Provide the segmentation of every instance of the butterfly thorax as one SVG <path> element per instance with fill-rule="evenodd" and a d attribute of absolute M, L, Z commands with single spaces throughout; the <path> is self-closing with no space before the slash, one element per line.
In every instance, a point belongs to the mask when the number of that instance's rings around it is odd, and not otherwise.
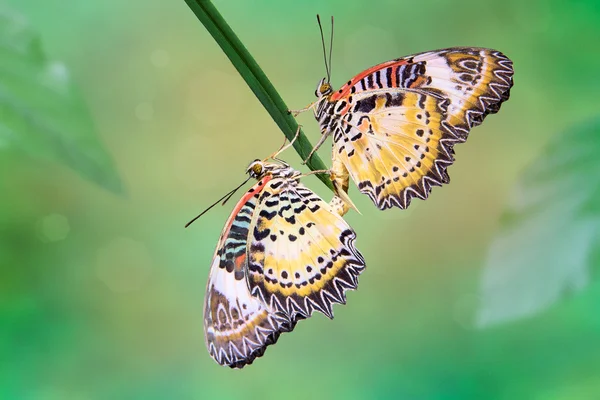
<path fill-rule="evenodd" d="M 267 176 L 271 176 L 274 178 L 282 178 L 290 181 L 291 182 L 298 182 L 301 175 L 300 172 L 295 170 L 286 164 L 280 163 L 271 163 L 259 160 L 255 160 L 247 167 L 247 172 L 252 177 L 260 180 Z"/>
<path fill-rule="evenodd" d="M 333 89 L 331 85 L 325 77 L 318 82 L 315 92 L 317 99 L 316 103 L 313 108 L 315 117 L 319 122 L 320 128 L 322 133 L 331 132 L 331 128 L 335 126 L 340 118 L 341 114 L 335 112 L 336 108 L 336 102 L 332 100 Z"/>
<path fill-rule="evenodd" d="M 335 111 L 338 108 L 340 108 L 340 104 L 337 102 L 331 100 L 331 94 L 320 98 L 317 104 L 314 109 L 315 118 L 318 120 L 320 127 L 321 132 L 324 133 L 333 131 L 333 128 L 337 126 L 340 120 L 344 115 Z M 341 109 L 342 108 L 345 107 L 345 104 L 341 104 Z"/>

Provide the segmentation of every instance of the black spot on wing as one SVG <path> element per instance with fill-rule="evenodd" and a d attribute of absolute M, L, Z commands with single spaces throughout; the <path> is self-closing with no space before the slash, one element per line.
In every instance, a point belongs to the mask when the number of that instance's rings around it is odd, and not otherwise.
<path fill-rule="evenodd" d="M 297 208 L 294 209 L 294 213 L 296 214 L 300 213 L 306 209 L 308 207 L 304 204 L 303 204 Z"/>
<path fill-rule="evenodd" d="M 285 180 L 281 179 L 275 182 L 271 183 L 271 188 L 276 189 L 280 187 L 284 182 L 284 181 Z"/>
<path fill-rule="evenodd" d="M 267 200 L 265 201 L 265 205 L 268 207 L 274 207 L 278 205 L 279 203 L 280 202 L 276 199 L 272 199 L 274 200 Z"/>
<path fill-rule="evenodd" d="M 265 218 L 269 220 L 273 219 L 277 214 L 277 211 L 275 210 L 271 212 L 269 212 L 265 209 L 264 209 L 260 211 L 259 216 Z"/>
<path fill-rule="evenodd" d="M 376 104 L 376 95 L 373 95 L 366 98 L 357 101 L 353 111 L 357 112 L 368 113 L 370 112 L 375 108 Z"/>
<path fill-rule="evenodd" d="M 309 207 L 310 211 L 314 213 L 315 212 L 320 209 L 320 208 L 319 204 L 315 204 L 311 207 Z"/>
<path fill-rule="evenodd" d="M 391 85 L 392 81 L 392 72 L 393 68 L 392 67 L 388 67 L 387 69 L 386 67 L 386 74 L 387 84 L 390 85 Z"/>
<path fill-rule="evenodd" d="M 403 94 L 399 93 L 394 94 L 388 93 L 386 93 L 386 101 L 385 106 L 388 107 L 398 107 L 402 105 L 404 98 Z"/>
<path fill-rule="evenodd" d="M 377 88 L 382 88 L 383 86 L 381 80 L 381 71 L 379 70 L 375 72 L 375 81 L 377 85 Z"/>
<path fill-rule="evenodd" d="M 258 227 L 255 227 L 253 232 L 254 236 L 257 240 L 262 240 L 266 238 L 266 237 L 270 235 L 270 230 L 271 229 L 267 228 L 263 230 L 259 230 Z"/>
<path fill-rule="evenodd" d="M 280 217 L 282 217 L 284 212 L 290 210 L 292 208 L 291 204 L 287 204 L 286 206 L 280 207 L 279 211 L 278 213 Z"/>
<path fill-rule="evenodd" d="M 373 88 L 374 85 L 373 74 L 371 74 L 367 76 L 367 87 L 369 88 Z"/>

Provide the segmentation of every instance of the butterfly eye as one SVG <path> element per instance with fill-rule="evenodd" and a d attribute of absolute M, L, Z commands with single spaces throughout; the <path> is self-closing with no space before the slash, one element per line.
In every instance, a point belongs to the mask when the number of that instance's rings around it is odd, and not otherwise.
<path fill-rule="evenodd" d="M 330 93 L 332 89 L 330 84 L 326 82 L 325 82 L 320 85 L 319 91 L 321 94 L 322 95 L 326 95 Z"/>
<path fill-rule="evenodd" d="M 263 171 L 263 167 L 262 165 L 257 163 L 252 166 L 252 170 L 253 174 L 257 177 L 261 175 Z"/>
<path fill-rule="evenodd" d="M 318 83 L 315 92 L 315 96 L 320 98 L 322 96 L 325 94 L 324 89 L 325 85 L 326 86 L 330 88 L 330 85 L 326 82 L 326 78 L 322 78 Z"/>

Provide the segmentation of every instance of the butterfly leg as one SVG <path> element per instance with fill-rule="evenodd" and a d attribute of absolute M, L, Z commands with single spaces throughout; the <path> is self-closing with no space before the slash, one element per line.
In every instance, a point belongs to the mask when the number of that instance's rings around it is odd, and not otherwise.
<path fill-rule="evenodd" d="M 332 172 L 330 169 L 325 169 L 327 170 L 314 170 L 307 173 L 302 174 L 301 177 L 303 177 L 316 174 L 329 174 L 331 180 L 331 176 Z"/>
<path fill-rule="evenodd" d="M 288 110 L 288 112 L 290 115 L 291 113 L 293 117 L 297 117 L 299 114 L 307 111 L 311 109 L 315 106 L 317 102 L 312 102 L 314 103 L 311 103 L 307 106 L 301 109 L 297 110 Z"/>
<path fill-rule="evenodd" d="M 309 154 L 306 158 L 301 164 L 304 165 L 309 161 L 312 156 L 314 152 L 318 150 L 327 138 L 331 133 L 330 130 L 329 132 L 323 133 L 317 144 L 315 145 Z"/>
<path fill-rule="evenodd" d="M 302 125 L 298 125 L 298 127 L 294 137 L 286 146 L 287 136 L 283 144 L 277 151 L 267 158 L 268 159 L 270 158 L 277 161 L 282 162 L 282 160 L 278 159 L 277 158 L 278 155 L 289 148 L 289 147 L 293 146 L 294 143 L 298 138 L 300 134 Z M 284 162 L 285 166 L 286 165 L 288 164 Z"/>

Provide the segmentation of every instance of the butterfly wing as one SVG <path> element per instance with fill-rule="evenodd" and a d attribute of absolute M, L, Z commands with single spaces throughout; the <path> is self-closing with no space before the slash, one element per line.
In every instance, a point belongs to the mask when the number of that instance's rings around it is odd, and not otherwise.
<path fill-rule="evenodd" d="M 343 186 L 349 173 L 361 191 L 369 196 L 380 209 L 394 207 L 407 208 L 412 197 L 425 199 L 433 187 L 449 182 L 446 167 L 453 163 L 453 145 L 465 141 L 471 128 L 480 124 L 488 114 L 497 112 L 503 102 L 509 98 L 513 72 L 511 61 L 499 51 L 477 48 L 452 48 L 413 55 L 381 64 L 364 71 L 331 95 L 330 100 L 317 116 L 323 132 L 334 132 L 333 160 L 334 174 L 340 177 L 339 185 Z"/>
<path fill-rule="evenodd" d="M 334 133 L 333 157 L 339 159 L 342 163 L 333 163 L 335 177 L 342 176 L 346 169 L 357 184 L 360 191 L 368 195 L 381 210 L 396 206 L 402 208 L 407 208 L 412 197 L 425 199 L 433 186 L 450 182 L 445 168 L 453 162 L 453 145 L 463 140 L 445 120 L 443 111 L 447 108 L 448 100 L 430 95 L 407 91 L 393 95 L 386 93 L 375 95 L 373 109 L 362 104 L 361 96 L 357 96 L 358 105 L 355 112 L 346 116 L 342 122 L 346 136 Z M 340 172 L 340 167 L 345 169 Z"/>
<path fill-rule="evenodd" d="M 241 368 L 263 354 L 267 346 L 276 342 L 280 333 L 290 331 L 294 328 L 294 323 L 284 313 L 275 311 L 250 294 L 248 283 L 248 268 L 246 251 L 249 231 L 258 196 L 271 177 L 267 177 L 260 181 L 247 192 L 237 204 L 227 222 L 216 249 L 212 264 L 206 291 L 204 310 L 204 324 L 206 345 L 212 358 L 222 365 L 227 365 L 233 368 Z"/>
<path fill-rule="evenodd" d="M 355 233 L 340 216 L 333 212 L 329 206 L 308 188 L 290 179 L 273 179 L 265 188 L 261 194 L 253 219 L 254 230 L 250 234 L 249 281 L 251 293 L 261 299 L 274 310 L 282 312 L 294 321 L 309 317 L 316 309 L 333 319 L 333 303 L 346 303 L 345 291 L 357 288 L 359 274 L 365 269 L 364 259 L 354 246 Z"/>

